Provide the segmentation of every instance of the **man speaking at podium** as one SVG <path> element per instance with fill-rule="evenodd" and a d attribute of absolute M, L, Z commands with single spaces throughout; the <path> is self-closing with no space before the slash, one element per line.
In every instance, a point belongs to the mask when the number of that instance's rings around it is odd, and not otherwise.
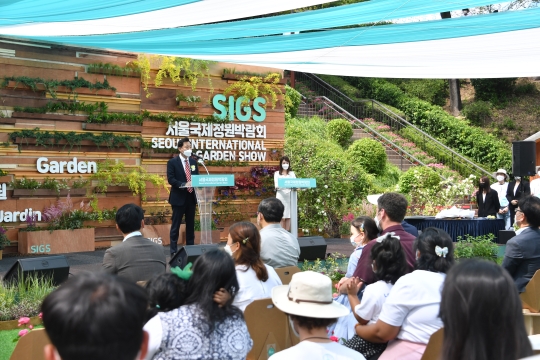
<path fill-rule="evenodd" d="M 178 143 L 179 156 L 170 159 L 167 164 L 167 177 L 168 181 L 171 186 L 169 201 L 172 207 L 172 221 L 170 233 L 170 245 L 171 259 L 177 251 L 177 244 L 179 235 L 179 231 L 183 216 L 185 215 L 186 231 L 186 245 L 194 245 L 194 228 L 195 212 L 197 201 L 194 187 L 190 187 L 192 175 L 199 175 L 197 161 L 191 158 L 192 151 L 190 142 L 188 138 L 181 138 Z"/>

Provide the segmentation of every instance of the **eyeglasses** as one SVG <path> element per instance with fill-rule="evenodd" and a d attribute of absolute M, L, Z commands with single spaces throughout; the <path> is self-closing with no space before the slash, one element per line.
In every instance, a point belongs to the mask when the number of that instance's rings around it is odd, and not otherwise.
<path fill-rule="evenodd" d="M 516 213 L 519 212 L 523 213 L 524 212 L 520 209 L 516 209 Z"/>

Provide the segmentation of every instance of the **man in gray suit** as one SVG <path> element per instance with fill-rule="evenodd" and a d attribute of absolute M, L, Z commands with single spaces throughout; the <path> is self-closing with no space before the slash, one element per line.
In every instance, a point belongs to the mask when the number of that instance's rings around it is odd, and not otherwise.
<path fill-rule="evenodd" d="M 502 266 L 508 271 L 513 278 L 520 293 L 524 292 L 526 286 L 540 266 L 540 199 L 533 196 L 525 196 L 519 200 L 515 213 L 515 222 L 519 225 L 520 229 L 516 231 L 517 235 L 508 241 Z"/>
<path fill-rule="evenodd" d="M 142 208 L 134 204 L 128 204 L 121 207 L 116 214 L 116 228 L 123 234 L 124 238 L 122 243 L 106 250 L 103 260 L 103 267 L 105 271 L 111 274 L 116 274 L 134 282 L 141 281 L 146 281 L 155 275 L 164 273 L 166 269 L 166 261 L 163 247 L 142 236 L 141 230 L 144 226 L 144 214 Z"/>

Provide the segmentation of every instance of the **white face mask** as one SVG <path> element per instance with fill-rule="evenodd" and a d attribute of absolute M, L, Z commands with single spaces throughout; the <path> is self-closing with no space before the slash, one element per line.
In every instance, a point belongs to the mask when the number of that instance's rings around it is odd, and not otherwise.
<path fill-rule="evenodd" d="M 192 154 L 192 150 L 185 150 L 183 154 L 184 154 L 185 157 L 190 157 Z"/>
<path fill-rule="evenodd" d="M 506 176 L 500 175 L 499 175 L 496 177 L 498 181 L 504 181 L 505 177 Z"/>
<path fill-rule="evenodd" d="M 289 166 L 289 164 L 284 163 L 283 165 L 282 163 L 282 167 L 284 170 L 288 170 Z"/>
<path fill-rule="evenodd" d="M 290 317 L 289 315 L 288 318 L 290 325 L 291 328 L 293 333 L 296 337 L 300 337 L 299 333 L 296 330 L 294 326 L 294 323 Z"/>
<path fill-rule="evenodd" d="M 374 219 L 375 222 L 378 230 L 382 232 L 383 230 L 377 215 L 376 215 Z"/>
<path fill-rule="evenodd" d="M 224 247 L 224 251 L 230 255 L 231 256 L 233 256 L 233 252 L 234 253 L 231 249 L 229 245 L 228 244 Z"/>
<path fill-rule="evenodd" d="M 540 177 L 540 171 L 539 171 L 537 173 Z"/>
<path fill-rule="evenodd" d="M 355 239 L 360 235 L 358 234 L 356 235 L 352 235 L 350 238 L 351 244 L 352 246 L 357 247 L 358 245 L 355 241 Z"/>

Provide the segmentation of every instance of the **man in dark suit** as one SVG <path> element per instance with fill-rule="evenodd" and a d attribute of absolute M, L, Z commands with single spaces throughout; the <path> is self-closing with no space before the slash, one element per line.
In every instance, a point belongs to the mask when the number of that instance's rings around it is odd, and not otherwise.
<path fill-rule="evenodd" d="M 122 243 L 106 250 L 103 260 L 102 266 L 107 273 L 118 275 L 134 282 L 142 281 L 146 281 L 158 274 L 165 273 L 166 267 L 166 260 L 163 247 L 142 236 L 141 230 L 144 226 L 144 213 L 141 207 L 134 204 L 126 204 L 119 209 L 116 214 L 116 228 L 123 234 L 124 238 Z"/>
<path fill-rule="evenodd" d="M 525 196 L 530 195 L 531 191 L 530 190 L 530 184 L 527 182 L 522 182 L 521 177 L 515 175 L 514 179 L 516 179 L 508 184 L 506 197 L 509 202 L 510 218 L 511 225 L 513 225 L 515 216 L 515 212 L 518 204 L 519 199 Z"/>
<path fill-rule="evenodd" d="M 172 221 L 170 233 L 170 246 L 171 258 L 177 251 L 177 244 L 179 235 L 179 231 L 182 220 L 185 214 L 186 232 L 186 245 L 194 245 L 194 227 L 195 213 L 197 201 L 195 191 L 191 186 L 191 175 L 199 175 L 197 163 L 191 156 L 191 144 L 188 138 L 184 138 L 179 140 L 178 144 L 179 156 L 169 160 L 167 164 L 167 175 L 168 181 L 171 186 L 169 201 L 172 207 Z"/>
<path fill-rule="evenodd" d="M 516 211 L 516 223 L 519 225 L 520 229 L 516 231 L 517 235 L 508 241 L 502 266 L 508 271 L 513 278 L 520 293 L 525 291 L 526 286 L 540 266 L 540 199 L 533 196 L 524 196 L 518 203 Z"/>

